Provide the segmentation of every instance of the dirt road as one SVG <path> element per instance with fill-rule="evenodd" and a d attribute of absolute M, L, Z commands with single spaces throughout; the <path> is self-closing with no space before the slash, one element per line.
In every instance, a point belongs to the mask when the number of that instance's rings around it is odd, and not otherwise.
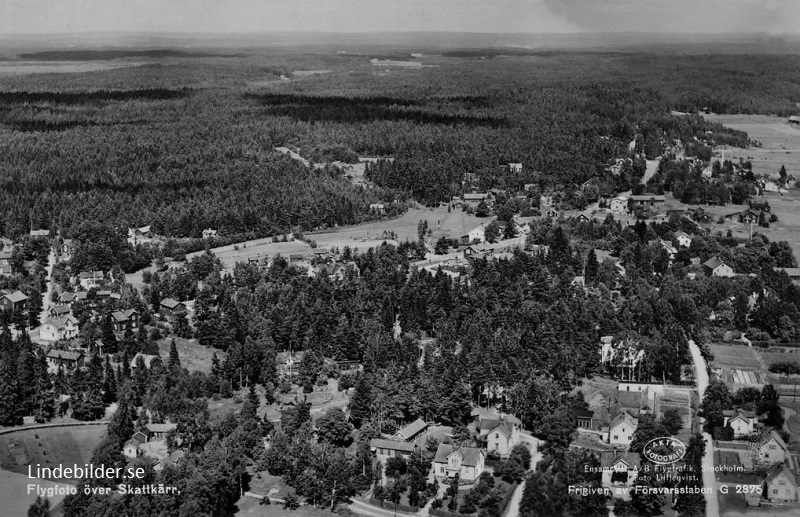
<path fill-rule="evenodd" d="M 713 469 L 714 465 L 713 454 L 713 441 L 709 433 L 703 433 L 704 439 L 706 443 L 705 453 L 702 463 L 704 470 L 702 474 L 704 487 L 712 488 L 712 493 L 705 494 L 706 500 L 706 517 L 717 517 L 720 515 L 719 510 L 719 502 L 717 496 L 717 485 Z M 697 383 L 698 396 L 701 400 L 709 383 L 709 379 L 706 367 L 706 363 L 702 356 L 699 348 L 693 340 L 689 340 L 689 345 L 694 365 Z"/>

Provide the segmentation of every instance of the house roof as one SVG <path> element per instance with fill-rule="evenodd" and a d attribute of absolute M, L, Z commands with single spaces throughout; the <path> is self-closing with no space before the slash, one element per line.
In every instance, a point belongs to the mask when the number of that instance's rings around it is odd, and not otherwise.
<path fill-rule="evenodd" d="M 449 444 L 441 443 L 438 448 L 434 460 L 435 463 L 446 463 L 451 455 L 455 453 L 460 455 L 462 459 L 461 463 L 465 466 L 477 466 L 480 457 L 483 453 L 481 449 L 472 447 L 461 447 Z"/>
<path fill-rule="evenodd" d="M 622 460 L 631 468 L 640 466 L 641 462 L 641 457 L 640 453 L 628 452 L 605 451 L 600 454 L 601 467 L 607 468 L 612 467 Z"/>
<path fill-rule="evenodd" d="M 617 395 L 617 399 L 620 405 L 625 408 L 633 408 L 637 410 L 641 409 L 642 405 L 642 392 L 636 391 L 619 391 Z"/>
<path fill-rule="evenodd" d="M 657 201 L 665 201 L 665 195 L 644 194 L 642 195 L 633 195 L 629 198 L 635 201 L 648 201 L 652 200 Z"/>
<path fill-rule="evenodd" d="M 165 433 L 176 429 L 177 425 L 173 423 L 151 423 L 146 426 L 147 430 L 152 433 Z"/>
<path fill-rule="evenodd" d="M 396 435 L 402 437 L 406 439 L 410 439 L 422 431 L 427 428 L 428 424 L 423 420 L 419 418 L 413 422 L 397 432 Z"/>
<path fill-rule="evenodd" d="M 173 309 L 181 303 L 171 298 L 164 298 L 160 303 L 161 306 L 169 309 Z"/>
<path fill-rule="evenodd" d="M 468 194 L 464 194 L 462 198 L 466 201 L 480 201 L 486 198 L 487 194 L 485 193 L 472 193 Z"/>
<path fill-rule="evenodd" d="M 685 237 L 691 239 L 692 237 L 686 233 L 680 230 L 673 233 L 675 238 L 681 237 Z"/>
<path fill-rule="evenodd" d="M 788 446 L 778 433 L 773 429 L 765 438 L 762 442 L 762 446 L 768 443 L 774 439 L 783 450 L 786 451 L 788 450 Z"/>
<path fill-rule="evenodd" d="M 135 438 L 130 439 L 124 443 L 123 447 L 128 447 L 126 446 L 132 445 L 137 448 L 142 443 L 144 443 L 139 440 Z"/>
<path fill-rule="evenodd" d="M 410 453 L 414 451 L 417 447 L 416 443 L 397 440 L 375 438 L 370 441 L 370 448 L 380 448 Z"/>
<path fill-rule="evenodd" d="M 45 320 L 45 324 L 52 325 L 58 329 L 62 329 L 66 327 L 66 323 L 69 322 L 77 325 L 78 321 L 76 318 L 70 315 L 65 316 L 57 317 L 49 317 Z"/>
<path fill-rule="evenodd" d="M 59 300 L 63 302 L 69 302 L 73 301 L 76 297 L 76 293 L 72 293 L 64 292 L 66 293 L 61 293 L 59 297 Z"/>
<path fill-rule="evenodd" d="M 4 295 L 2 296 L 7 299 L 13 303 L 17 303 L 29 299 L 25 294 L 18 290 Z"/>
<path fill-rule="evenodd" d="M 572 411 L 575 414 L 576 418 L 593 418 L 594 416 L 594 412 L 588 409 L 576 409 Z"/>
<path fill-rule="evenodd" d="M 786 273 L 789 277 L 794 278 L 800 277 L 800 268 L 780 268 L 776 267 L 775 270 L 778 271 L 782 271 Z"/>
<path fill-rule="evenodd" d="M 56 359 L 71 361 L 76 361 L 83 357 L 83 353 L 81 352 L 61 350 L 52 349 L 46 353 L 46 357 Z"/>
<path fill-rule="evenodd" d="M 768 484 L 775 480 L 779 476 L 782 474 L 789 480 L 792 486 L 796 487 L 797 483 L 793 473 L 786 467 L 782 464 L 777 464 L 768 470 L 767 475 L 765 481 Z"/>
<path fill-rule="evenodd" d="M 148 434 L 142 431 L 137 431 L 132 435 L 132 439 L 135 439 L 142 443 L 146 442 L 148 438 Z"/>
<path fill-rule="evenodd" d="M 616 416 L 610 423 L 609 429 L 613 429 L 618 426 L 622 424 L 627 424 L 634 428 L 638 427 L 638 420 L 634 418 L 627 413 L 623 411 Z"/>
<path fill-rule="evenodd" d="M 704 266 L 709 268 L 713 270 L 722 265 L 727 265 L 725 262 L 718 257 L 715 256 L 703 263 Z"/>
<path fill-rule="evenodd" d="M 121 322 L 128 321 L 134 314 L 138 314 L 135 309 L 128 309 L 123 311 L 116 311 L 111 314 L 112 318 L 114 318 L 117 322 Z"/>
<path fill-rule="evenodd" d="M 501 421 L 494 427 L 489 430 L 489 434 L 497 431 L 503 433 L 507 437 L 511 437 L 512 433 L 512 429 L 510 425 L 505 421 Z"/>
<path fill-rule="evenodd" d="M 72 311 L 69 305 L 59 305 L 54 307 L 53 306 L 52 311 L 57 315 L 63 315 L 68 314 Z"/>

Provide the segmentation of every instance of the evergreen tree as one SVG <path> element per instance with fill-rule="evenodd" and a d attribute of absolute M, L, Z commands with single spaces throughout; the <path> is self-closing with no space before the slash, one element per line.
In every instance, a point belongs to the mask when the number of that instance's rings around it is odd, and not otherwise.
<path fill-rule="evenodd" d="M 22 407 L 20 399 L 19 387 L 17 379 L 17 370 L 13 361 L 6 357 L 3 361 L 0 367 L 0 426 L 12 426 L 21 425 L 23 421 Z"/>
<path fill-rule="evenodd" d="M 35 502 L 29 507 L 27 514 L 28 517 L 51 517 L 50 506 L 50 502 L 48 498 L 43 498 L 37 495 Z"/>
<path fill-rule="evenodd" d="M 52 419 L 55 415 L 56 408 L 55 403 L 55 395 L 50 377 L 46 358 L 43 352 L 39 351 L 37 358 L 35 378 L 36 382 L 35 405 L 33 410 L 34 420 L 38 423 L 43 423 Z"/>
<path fill-rule="evenodd" d="M 597 280 L 599 265 L 594 248 L 590 248 L 587 254 L 586 262 L 584 270 L 584 275 L 586 283 L 592 283 Z"/>
<path fill-rule="evenodd" d="M 350 415 L 357 427 L 361 427 L 361 425 L 369 419 L 371 412 L 370 410 L 373 398 L 371 386 L 366 375 L 361 375 L 355 385 L 354 392 L 349 404 Z"/>
<path fill-rule="evenodd" d="M 179 355 L 177 350 L 176 343 L 172 338 L 170 346 L 168 362 L 168 368 L 171 370 L 180 370 L 181 366 Z"/>
<path fill-rule="evenodd" d="M 116 444 L 118 450 L 121 450 L 125 442 L 130 439 L 134 432 L 134 422 L 135 408 L 128 392 L 121 397 L 116 411 L 109 422 L 108 429 L 108 438 Z"/>
<path fill-rule="evenodd" d="M 105 360 L 104 371 L 103 385 L 102 389 L 103 393 L 103 399 L 105 403 L 110 404 L 116 401 L 117 395 L 117 386 L 118 380 L 114 372 L 114 370 L 110 362 L 110 356 L 107 355 Z"/>

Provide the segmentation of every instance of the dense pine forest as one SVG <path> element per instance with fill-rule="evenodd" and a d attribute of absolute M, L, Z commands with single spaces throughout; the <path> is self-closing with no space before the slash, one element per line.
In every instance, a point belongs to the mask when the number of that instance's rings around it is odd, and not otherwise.
<path fill-rule="evenodd" d="M 424 68 L 381 70 L 362 56 L 325 53 L 194 54 L 181 52 L 147 55 L 159 61 L 134 67 L 80 74 L 56 74 L 0 78 L 0 233 L 13 237 L 34 228 L 59 228 L 67 238 L 80 222 L 97 221 L 114 228 L 152 224 L 155 232 L 168 236 L 197 237 L 204 227 L 220 228 L 225 234 L 274 235 L 296 228 L 306 231 L 370 219 L 369 203 L 397 199 L 400 190 L 425 203 L 441 202 L 458 193 L 466 173 L 476 174 L 482 188 L 542 184 L 580 184 L 593 177 L 609 192 L 629 189 L 630 178 L 608 177 L 604 170 L 609 161 L 625 154 L 631 141 L 648 156 L 658 155 L 674 138 L 748 146 L 747 136 L 694 117 L 672 118 L 668 110 L 785 113 L 798 111 L 787 99 L 798 95 L 795 68 L 782 57 L 718 56 L 665 57 L 616 54 L 546 53 L 482 58 L 440 57 Z M 279 145 L 314 151 L 315 159 L 353 161 L 357 155 L 394 156 L 394 162 L 369 170 L 369 179 L 382 188 L 364 192 L 352 187 L 335 168 L 315 173 L 272 150 Z M 329 73 L 281 81 L 278 77 L 302 69 L 323 69 Z M 503 174 L 500 163 L 523 162 L 526 169 L 522 176 Z M 747 68 L 748 75 L 730 71 Z"/>

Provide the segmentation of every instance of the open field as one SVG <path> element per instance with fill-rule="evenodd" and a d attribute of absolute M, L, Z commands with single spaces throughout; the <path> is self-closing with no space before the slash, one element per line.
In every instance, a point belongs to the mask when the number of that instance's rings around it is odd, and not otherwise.
<path fill-rule="evenodd" d="M 759 369 L 761 365 L 756 354 L 754 349 L 745 345 L 736 345 L 710 344 L 709 346 L 714 356 L 714 360 L 711 362 L 712 368 L 716 365 L 754 369 Z"/>
<path fill-rule="evenodd" d="M 100 61 L 96 62 L 74 61 L 0 61 L 0 76 L 16 76 L 32 74 L 73 73 L 80 73 L 101 71 L 141 66 L 146 63 L 136 62 Z"/>
<path fill-rule="evenodd" d="M 237 504 L 238 510 L 235 515 L 241 517 L 285 517 L 289 515 L 292 517 L 331 517 L 333 514 L 328 510 L 306 505 L 300 507 L 296 510 L 292 511 L 285 510 L 281 504 L 260 505 L 260 500 L 256 498 L 245 496 L 240 499 Z"/>
<path fill-rule="evenodd" d="M 753 165 L 753 171 L 757 174 L 768 174 L 776 178 L 781 165 L 785 165 L 788 173 L 797 176 L 800 172 L 800 127 L 788 124 L 786 118 L 761 115 L 704 115 L 706 119 L 712 122 L 720 123 L 730 128 L 747 132 L 750 139 L 763 143 L 763 147 L 746 149 L 730 147 L 725 149 L 724 158 L 738 161 L 739 158 L 750 159 Z M 722 153 L 718 152 L 720 158 Z"/>
<path fill-rule="evenodd" d="M 192 371 L 199 371 L 207 373 L 211 372 L 212 359 L 215 352 L 220 360 L 220 363 L 224 358 L 226 354 L 222 351 L 200 345 L 196 339 L 185 339 L 176 337 L 175 341 L 182 367 Z M 171 340 L 162 340 L 158 342 L 159 350 L 159 354 L 166 364 L 168 360 Z"/>
<path fill-rule="evenodd" d="M 0 467 L 13 472 L 26 473 L 28 463 L 51 467 L 59 464 L 70 465 L 74 463 L 81 464 L 89 460 L 94 449 L 106 433 L 105 425 L 88 425 L 86 426 L 46 428 L 38 429 L 23 429 L 16 432 L 0 435 Z"/>
<path fill-rule="evenodd" d="M 26 515 L 29 508 L 34 502 L 36 497 L 35 493 L 28 494 L 28 486 L 32 481 L 25 475 L 13 472 L 0 468 L 0 501 L 2 501 L 2 514 L 10 516 L 22 516 Z M 60 505 L 65 496 L 56 494 L 49 498 L 51 505 L 51 512 L 54 516 L 59 514 L 57 507 Z M 68 484 L 55 482 L 47 480 L 37 480 L 36 483 L 43 489 L 60 487 L 64 488 L 69 486 Z"/>

